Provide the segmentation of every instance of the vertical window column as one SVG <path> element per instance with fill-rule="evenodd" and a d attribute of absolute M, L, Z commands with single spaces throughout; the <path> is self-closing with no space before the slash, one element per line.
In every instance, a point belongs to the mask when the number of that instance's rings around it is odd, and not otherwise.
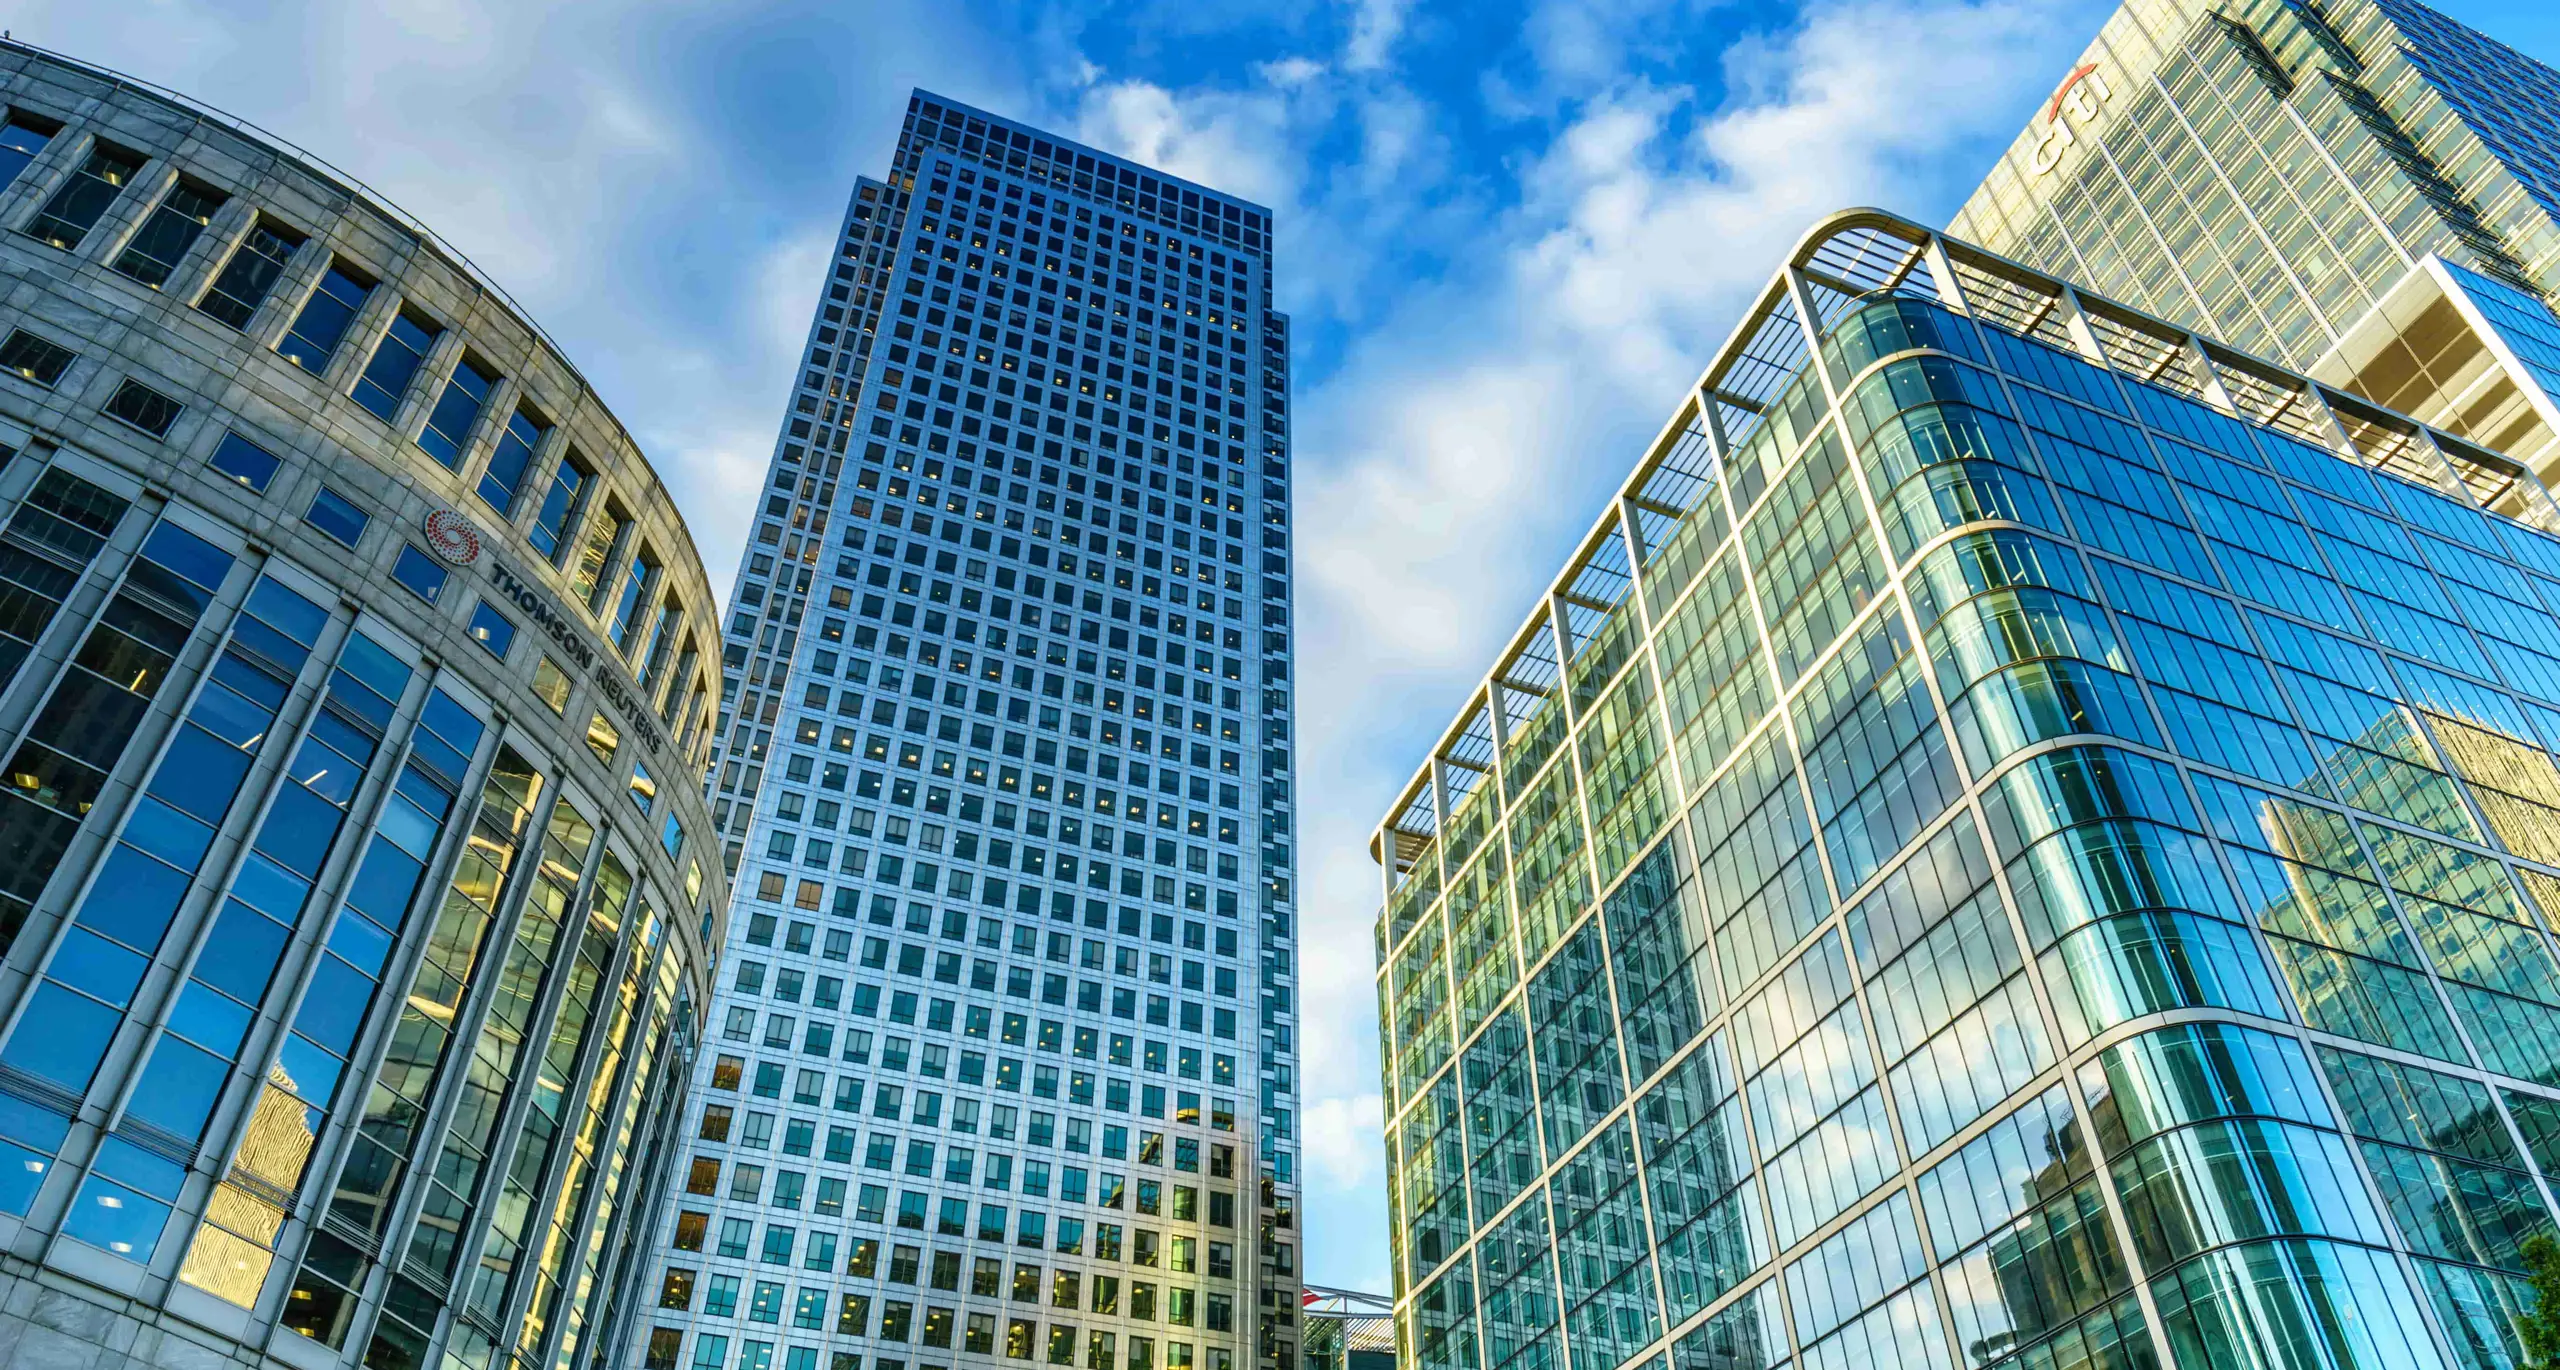
<path fill-rule="evenodd" d="M 232 566 L 230 555 L 171 524 L 154 530 L 11 762 L 12 810 L 49 819 L 42 831 L 26 833 L 50 846 L 47 875 L 131 738 L 189 634 Z M 172 920 L 211 831 L 146 796 L 56 948 L 0 1060 L 56 1086 L 73 1099 L 85 1094 Z M 101 1248 L 147 1262 L 169 1210 L 139 1194 L 125 1211 L 122 1187 L 91 1179 L 65 1230 Z M 17 1154 L 27 1179 L 0 1194 L 0 1207 L 24 1213 L 49 1159 L 37 1151 L 59 1145 L 67 1120 L 27 1105 L 11 1105 L 0 1126 L 23 1146 L 0 1141 L 0 1150 Z M 163 1201 L 176 1197 L 164 1164 L 126 1164 L 102 1151 L 100 1160 Z"/>
<path fill-rule="evenodd" d="M 543 779 L 523 757 L 503 745 L 485 781 L 469 841 L 459 860 L 401 1013 L 331 1200 L 331 1216 L 379 1240 L 390 1222 L 410 1156 L 420 1144 L 425 1113 L 486 935 L 542 793 Z M 366 1259 L 355 1247 L 325 1231 L 314 1231 L 285 1309 L 284 1326 L 332 1347 L 342 1346 L 358 1302 L 352 1291 L 363 1283 Z"/>

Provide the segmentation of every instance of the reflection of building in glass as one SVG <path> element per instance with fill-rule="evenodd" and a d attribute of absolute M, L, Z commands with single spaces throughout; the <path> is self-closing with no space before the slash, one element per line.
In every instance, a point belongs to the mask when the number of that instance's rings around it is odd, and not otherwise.
<path fill-rule="evenodd" d="M 2135 1367 L 2275 1364 L 2306 1345 L 2329 1370 L 2514 1364 L 2521 1239 L 2554 1226 L 2535 1176 L 2560 1164 L 2560 766 L 2560 509 L 2516 461 L 2349 393 L 1887 214 L 1856 210 L 1818 224 L 1759 299 L 1381 825 L 1373 849 L 1388 877 L 1378 932 L 1399 1357 L 1427 1370 L 1912 1366 Z"/>
<path fill-rule="evenodd" d="M 1301 1341 L 1304 1370 L 1393 1370 L 1395 1359 L 1393 1304 L 1390 1298 L 1344 1290 L 1307 1286 L 1302 1292 Z"/>
<path fill-rule="evenodd" d="M 647 1205 L 664 1177 L 726 883 L 698 788 L 717 690 L 709 584 L 658 476 L 569 362 L 505 296 L 417 222 L 281 143 L 177 97 L 15 44 L 0 52 L 0 581 L 0 1248 L 0 1341 L 23 1359 L 94 1365 L 484 1366 L 589 1363 L 630 1326 Z"/>
<path fill-rule="evenodd" d="M 2560 328 L 2542 302 L 2560 299 L 2560 73 L 2410 0 L 2145 0 L 2117 10 L 1957 217 L 1952 232 L 2114 299 L 2189 326 L 2509 455 L 2551 481 L 2560 468 Z"/>
<path fill-rule="evenodd" d="M 709 797 L 737 883 L 712 1048 L 696 1063 L 684 1185 L 657 1232 L 645 1366 L 935 1366 L 996 1356 L 1136 1370 L 1294 1370 L 1298 1308 L 1287 319 L 1272 309 L 1273 226 L 1268 210 L 1022 124 L 916 91 L 884 178 L 856 184 L 812 318 L 724 625 L 725 711 Z"/>

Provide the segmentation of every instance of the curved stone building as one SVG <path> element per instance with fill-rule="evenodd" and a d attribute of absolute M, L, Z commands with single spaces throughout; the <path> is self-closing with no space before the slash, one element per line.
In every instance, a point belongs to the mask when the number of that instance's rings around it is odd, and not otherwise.
<path fill-rule="evenodd" d="M 654 471 L 574 367 L 507 298 L 419 224 L 326 167 L 208 109 L 18 45 L 0 45 L 0 777 L 0 1361 L 20 1365 L 585 1365 L 607 1356 L 692 1052 L 726 885 L 699 790 L 717 682 L 715 606 L 690 536 Z"/>
<path fill-rule="evenodd" d="M 1377 832 L 1387 896 L 1378 934 L 1401 1364 L 1417 1370 L 1847 1367 L 2420 1370 L 2521 1364 L 2522 1241 L 2555 1228 L 2549 1190 L 2560 1170 L 2560 510 L 2519 463 L 2071 284 L 1875 211 L 1817 224 L 1757 301 Z"/>

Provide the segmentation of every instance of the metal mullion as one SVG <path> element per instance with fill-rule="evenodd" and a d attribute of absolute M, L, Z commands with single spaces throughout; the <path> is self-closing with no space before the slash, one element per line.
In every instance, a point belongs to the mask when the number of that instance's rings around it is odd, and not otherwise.
<path fill-rule="evenodd" d="M 545 1179 L 527 1213 L 537 1222 L 555 1207 L 576 1147 L 576 1122 L 583 1112 L 582 1098 L 591 1087 L 606 1044 L 597 1037 L 598 1017 L 590 1016 L 586 1038 L 579 1046 L 571 1078 L 563 1087 L 564 1118 L 555 1142 L 555 1154 L 546 1162 Z M 636 913 L 647 897 L 642 877 L 636 876 L 614 947 L 598 983 L 605 1003 L 610 1004 L 623 978 L 639 971 Z M 500 1326 L 521 1329 L 541 1271 L 528 1241 L 510 1281 L 516 1286 L 502 1305 Z M 571 1239 L 567 1247 L 573 1265 L 594 1213 L 598 1195 L 593 1180 L 576 1214 L 570 1215 Z M 635 1020 L 646 1024 L 649 982 L 643 977 L 635 1001 Z M 547 1350 L 559 1343 L 560 1325 L 556 1312 L 547 1325 L 541 1349 Z M 614 1078 L 627 1083 L 632 1064 L 632 1049 L 626 1044 Z"/>

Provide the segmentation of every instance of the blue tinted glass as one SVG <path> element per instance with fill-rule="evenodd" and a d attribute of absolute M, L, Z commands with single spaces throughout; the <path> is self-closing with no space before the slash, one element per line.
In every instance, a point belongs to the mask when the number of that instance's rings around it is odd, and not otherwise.
<path fill-rule="evenodd" d="M 279 785 L 274 803 L 257 839 L 257 849 L 307 878 L 315 878 L 342 816 L 339 810 L 297 784 Z"/>
<path fill-rule="evenodd" d="M 48 977 L 118 1007 L 126 1006 L 148 965 L 148 958 L 77 926 L 67 933 L 47 967 Z M 158 945 L 155 933 L 151 945 Z"/>
<path fill-rule="evenodd" d="M 329 1103 L 345 1066 L 344 1061 L 310 1042 L 298 1032 L 290 1032 L 279 1052 L 278 1066 L 285 1072 L 287 1086 L 298 1096 L 325 1106 Z"/>
<path fill-rule="evenodd" d="M 308 883 L 273 862 L 253 854 L 242 866 L 234 881 L 233 894 L 279 919 L 289 922 L 297 918 L 308 889 Z"/>
<path fill-rule="evenodd" d="M 128 1115 L 180 1137 L 198 1139 L 226 1081 L 227 1063 L 177 1037 L 164 1036 L 154 1049 L 128 1105 Z"/>
<path fill-rule="evenodd" d="M 144 544 L 143 556 L 207 590 L 217 590 L 227 575 L 234 559 L 231 554 L 178 525 L 165 521 L 156 526 Z"/>
<path fill-rule="evenodd" d="M 246 607 L 251 614 L 307 648 L 316 642 L 327 621 L 327 611 L 310 600 L 268 578 L 262 578 L 250 594 Z"/>
<path fill-rule="evenodd" d="M 484 600 L 475 608 L 470 625 L 470 634 L 475 642 L 495 657 L 503 659 L 508 655 L 516 631 L 515 625 L 491 604 Z"/>
<path fill-rule="evenodd" d="M 227 900 L 213 936 L 206 943 L 193 972 L 196 978 L 252 1005 L 260 1001 L 290 933 L 288 928 L 236 899 Z"/>
<path fill-rule="evenodd" d="M 353 1041 L 373 992 L 374 982 L 332 954 L 319 957 L 295 1020 L 295 1032 L 340 1056 Z"/>
<path fill-rule="evenodd" d="M 305 521 L 325 534 L 351 548 L 360 540 L 370 517 L 347 498 L 324 486 L 316 495 L 305 517 Z"/>
<path fill-rule="evenodd" d="M 189 884 L 189 875 L 147 855 L 125 843 L 116 844 L 76 915 L 78 923 L 137 948 L 156 948 Z"/>
<path fill-rule="evenodd" d="M 356 914 L 351 908 L 333 924 L 328 943 L 330 951 L 343 958 L 356 970 L 378 976 L 391 950 L 391 936 L 367 918 Z M 306 1011 L 305 1016 L 297 1022 L 299 1026 L 314 1027 Z"/>
<path fill-rule="evenodd" d="M 393 577 L 400 585 L 430 604 L 435 602 L 448 577 L 448 570 L 413 546 L 404 544 L 395 562 Z"/>
<path fill-rule="evenodd" d="M 170 1017 L 170 1027 L 196 1043 L 226 1057 L 236 1055 L 253 1017 L 250 1009 L 207 984 L 191 981 L 184 989 Z"/>
<path fill-rule="evenodd" d="M 387 700 L 397 700 L 403 692 L 411 673 L 410 668 L 390 652 L 360 633 L 349 637 L 337 664 Z"/>
<path fill-rule="evenodd" d="M 377 840 L 370 848 L 347 895 L 349 904 L 383 926 L 396 926 L 417 887 L 424 866 L 389 841 Z M 416 811 L 400 805 L 411 815 Z"/>
<path fill-rule="evenodd" d="M 226 433 L 207 463 L 217 471 L 253 491 L 263 493 L 280 467 L 280 460 L 273 454 L 234 433 Z"/>
<path fill-rule="evenodd" d="M 0 1061 L 57 1084 L 76 1094 L 85 1093 L 108 1043 L 122 1019 L 120 1011 L 52 983 L 40 983 L 18 1027 L 0 1053 Z"/>
<path fill-rule="evenodd" d="M 249 764 L 249 755 L 193 724 L 179 728 L 152 781 L 149 793 L 210 824 L 218 825 L 241 784 Z M 232 712 L 242 716 L 232 725 L 237 728 L 263 727 L 265 718 L 220 686 L 208 686 L 201 694 L 192 716 L 222 718 L 224 700 L 232 701 Z M 205 706 L 209 700 L 216 706 L 209 711 Z"/>
<path fill-rule="evenodd" d="M 94 1175 L 84 1182 L 71 1212 L 65 1217 L 62 1233 L 128 1260 L 147 1263 L 152 1259 L 161 1231 L 167 1224 L 170 1208 L 122 1185 Z"/>
<path fill-rule="evenodd" d="M 466 753 L 476 748 L 486 726 L 478 716 L 440 689 L 430 691 L 422 711 L 421 722 L 450 744 Z"/>

